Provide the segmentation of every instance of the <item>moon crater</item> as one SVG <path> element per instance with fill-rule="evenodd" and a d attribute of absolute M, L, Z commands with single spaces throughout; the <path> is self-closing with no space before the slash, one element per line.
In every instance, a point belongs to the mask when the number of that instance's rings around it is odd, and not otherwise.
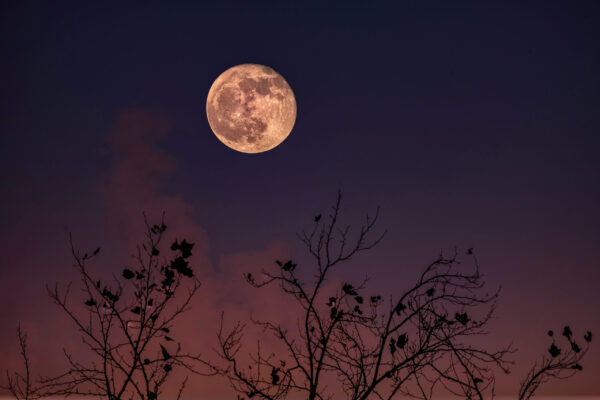
<path fill-rule="evenodd" d="M 277 146 L 287 138 L 294 125 L 296 117 L 296 103 L 294 95 L 290 87 L 283 77 L 269 67 L 256 64 L 243 64 L 231 68 L 222 73 L 215 81 L 211 87 L 208 95 L 206 108 L 208 121 L 212 130 L 219 140 L 232 149 L 246 153 L 257 153 L 269 150 Z"/>

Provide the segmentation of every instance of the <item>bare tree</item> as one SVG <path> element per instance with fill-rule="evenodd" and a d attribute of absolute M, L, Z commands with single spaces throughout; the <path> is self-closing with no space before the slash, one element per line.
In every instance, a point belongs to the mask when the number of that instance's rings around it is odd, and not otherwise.
<path fill-rule="evenodd" d="M 525 378 L 522 382 L 519 392 L 519 400 L 527 400 L 531 399 L 539 387 L 544 383 L 551 379 L 567 379 L 583 369 L 581 361 L 589 349 L 589 345 L 592 339 L 592 332 L 588 331 L 583 335 L 584 344 L 582 348 L 575 340 L 573 332 L 569 326 L 564 326 L 562 334 L 562 339 L 563 345 L 557 345 L 556 336 L 552 330 L 548 331 L 548 336 L 553 340 L 548 350 L 549 356 L 543 356 L 528 372 Z"/>
<path fill-rule="evenodd" d="M 334 398 L 331 383 L 337 381 L 349 400 L 393 399 L 401 394 L 429 400 L 438 386 L 465 397 L 483 399 L 485 390 L 493 394 L 493 366 L 508 372 L 507 355 L 513 350 L 509 347 L 493 351 L 472 344 L 474 337 L 486 334 L 484 328 L 492 316 L 498 292 L 486 293 L 472 248 L 466 251 L 474 264 L 470 271 L 463 271 L 456 253 L 449 257 L 440 256 L 426 268 L 410 288 L 384 301 L 380 295 L 366 295 L 366 279 L 358 284 L 343 282 L 333 291 L 326 284 L 333 270 L 360 253 L 375 246 L 385 234 L 373 234 L 379 211 L 365 221 L 353 238 L 350 227 L 340 224 L 340 193 L 327 219 L 315 216 L 312 231 L 298 234 L 315 263 L 314 281 L 306 283 L 299 276 L 297 266 L 293 261 L 277 261 L 274 269 L 263 270 L 260 278 L 248 273 L 245 278 L 253 287 L 260 288 L 275 284 L 296 303 L 298 312 L 297 326 L 292 330 L 276 321 L 251 321 L 270 333 L 285 349 L 285 355 L 262 349 L 260 341 L 250 357 L 250 365 L 246 365 L 242 348 L 245 324 L 239 322 L 230 329 L 225 329 L 223 320 L 218 334 L 219 344 L 218 353 L 224 362 L 217 371 L 228 377 L 234 389 L 242 395 L 271 400 L 284 399 L 293 392 L 310 400 Z"/>
<path fill-rule="evenodd" d="M 31 365 L 28 353 L 27 340 L 27 333 L 22 332 L 20 324 L 17 329 L 17 335 L 19 342 L 20 353 L 24 366 L 24 373 L 15 372 L 11 373 L 7 368 L 6 373 L 6 384 L 0 385 L 0 388 L 8 390 L 15 399 L 20 400 L 35 400 L 41 397 L 40 389 L 36 387 L 32 376 Z"/>
<path fill-rule="evenodd" d="M 133 265 L 123 269 L 120 276 L 113 275 L 109 281 L 100 280 L 89 264 L 99 254 L 99 248 L 92 252 L 82 254 L 71 244 L 74 266 L 80 277 L 80 288 L 84 297 L 73 296 L 70 291 L 72 285 L 48 287 L 48 293 L 52 300 L 70 319 L 81 334 L 82 341 L 88 351 L 83 357 L 84 361 L 67 350 L 63 350 L 69 367 L 63 374 L 40 378 L 38 393 L 45 396 L 56 395 L 61 396 L 78 395 L 102 397 L 112 399 L 134 398 L 152 400 L 159 397 L 174 368 L 181 368 L 194 373 L 204 373 L 197 369 L 206 364 L 198 354 L 186 353 L 172 331 L 175 322 L 182 314 L 191 308 L 191 303 L 200 286 L 188 261 L 192 254 L 193 244 L 183 240 L 174 242 L 170 247 L 171 254 L 170 259 L 162 255 L 161 240 L 166 229 L 164 221 L 152 226 L 146 222 L 146 241 L 137 248 Z M 179 385 L 178 399 L 188 378 Z"/>

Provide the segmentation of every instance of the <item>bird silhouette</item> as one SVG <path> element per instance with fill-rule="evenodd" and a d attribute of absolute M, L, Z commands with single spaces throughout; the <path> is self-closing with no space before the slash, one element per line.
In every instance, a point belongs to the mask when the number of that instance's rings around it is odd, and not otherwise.
<path fill-rule="evenodd" d="M 85 303 L 85 305 L 89 306 L 93 306 L 97 304 L 95 300 L 91 298 L 92 299 L 87 300 Z"/>
<path fill-rule="evenodd" d="M 575 353 L 579 353 L 581 350 L 581 349 L 577 343 L 575 342 L 571 342 L 571 345 L 572 349 Z"/>
<path fill-rule="evenodd" d="M 584 340 L 589 343 L 590 341 L 591 343 L 592 337 L 592 333 L 591 331 L 587 331 L 585 335 L 584 336 Z"/>
<path fill-rule="evenodd" d="M 364 301 L 362 296 L 356 296 L 355 299 L 357 303 L 362 304 L 363 304 L 363 300 Z"/>
<path fill-rule="evenodd" d="M 564 327 L 562 335 L 568 339 L 570 340 L 572 335 L 572 332 L 569 326 L 568 325 Z"/>
<path fill-rule="evenodd" d="M 431 288 L 426 291 L 427 296 L 432 297 L 434 294 L 434 290 L 435 292 L 434 288 Z"/>
<path fill-rule="evenodd" d="M 315 223 L 319 222 L 322 216 L 320 213 L 319 215 L 318 215 L 314 217 L 314 221 Z"/>
<path fill-rule="evenodd" d="M 571 367 L 572 369 L 581 371 L 583 369 L 581 365 L 577 363 Z"/>
<path fill-rule="evenodd" d="M 468 255 L 472 255 L 473 253 L 473 248 L 469 248 L 467 251 L 467 253 Z"/>
<path fill-rule="evenodd" d="M 554 333 L 552 330 L 550 330 L 547 332 L 548 336 L 553 337 Z"/>

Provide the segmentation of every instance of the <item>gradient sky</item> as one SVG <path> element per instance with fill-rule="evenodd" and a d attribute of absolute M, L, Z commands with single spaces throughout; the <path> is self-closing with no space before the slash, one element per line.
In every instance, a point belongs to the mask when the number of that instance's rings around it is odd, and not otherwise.
<path fill-rule="evenodd" d="M 106 271 L 119 270 L 132 245 L 142 239 L 142 211 L 156 214 L 165 209 L 169 224 L 196 242 L 196 267 L 206 282 L 202 301 L 242 314 L 254 301 L 222 299 L 218 293 L 236 288 L 241 296 L 255 296 L 242 282 L 242 273 L 285 254 L 301 258 L 302 250 L 294 235 L 334 201 L 338 187 L 345 193 L 344 214 L 352 222 L 377 205 L 382 206 L 381 227 L 390 230 L 382 245 L 356 261 L 353 274 L 370 273 L 372 287 L 386 294 L 396 293 L 415 279 L 420 269 L 445 249 L 474 247 L 490 285 L 504 288 L 489 339 L 494 344 L 513 342 L 520 350 L 513 375 L 498 378 L 500 393 L 514 393 L 525 368 L 547 349 L 545 330 L 570 325 L 600 333 L 600 158 L 598 154 L 600 119 L 600 3 L 595 1 L 475 2 L 351 2 L 219 2 L 144 2 L 112 3 L 3 1 L 0 17 L 0 173 L 2 188 L 0 199 L 0 359 L 10 366 L 18 362 L 14 329 L 20 320 L 29 333 L 36 367 L 43 372 L 61 365 L 60 347 L 48 344 L 49 334 L 59 341 L 75 337 L 45 294 L 44 284 L 74 279 L 69 256 L 68 231 L 84 247 L 102 246 Z M 205 99 L 213 80 L 227 68 L 241 63 L 264 63 L 282 74 L 295 92 L 298 108 L 297 122 L 289 138 L 274 150 L 258 155 L 241 154 L 226 147 L 211 133 L 205 114 Z M 600 395 L 600 348 L 593 346 L 578 377 L 547 386 L 542 393 Z M 231 398 L 231 393 L 200 380 L 190 386 L 190 395 Z M 194 315 L 186 321 L 188 337 L 214 346 L 212 333 L 199 330 L 200 318 Z M 266 310 L 276 316 L 282 313 L 274 303 Z"/>

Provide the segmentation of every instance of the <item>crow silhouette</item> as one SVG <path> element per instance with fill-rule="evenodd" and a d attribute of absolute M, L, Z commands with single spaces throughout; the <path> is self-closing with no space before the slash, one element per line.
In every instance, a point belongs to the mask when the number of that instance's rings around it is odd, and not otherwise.
<path fill-rule="evenodd" d="M 583 368 L 582 367 L 580 364 L 577 363 L 571 367 L 572 369 L 582 371 Z"/>
<path fill-rule="evenodd" d="M 592 333 L 591 331 L 587 331 L 585 335 L 584 336 L 584 340 L 589 343 L 590 341 L 591 343 L 592 337 Z"/>
<path fill-rule="evenodd" d="M 94 250 L 93 254 L 94 256 L 98 254 L 100 252 L 100 248 L 96 248 L 96 250 Z"/>
<path fill-rule="evenodd" d="M 577 343 L 575 342 L 571 342 L 571 345 L 572 349 L 575 353 L 579 353 L 581 350 L 581 349 Z"/>
<path fill-rule="evenodd" d="M 390 353 L 393 355 L 396 351 L 396 347 L 395 340 L 392 338 L 389 343 Z"/>
<path fill-rule="evenodd" d="M 318 215 L 314 217 L 314 221 L 315 223 L 320 221 L 320 220 L 322 216 L 320 213 L 319 215 Z"/>
<path fill-rule="evenodd" d="M 548 350 L 550 354 L 553 358 L 559 356 L 561 352 L 559 348 L 553 343 Z"/>
<path fill-rule="evenodd" d="M 569 326 L 565 326 L 563 330 L 563 331 L 562 335 L 565 337 L 570 340 L 572 335 L 572 332 Z"/>
<path fill-rule="evenodd" d="M 89 306 L 93 306 L 97 304 L 95 300 L 94 299 L 90 299 L 85 302 L 85 305 Z"/>
<path fill-rule="evenodd" d="M 473 253 L 473 248 L 469 248 L 467 251 L 467 253 L 468 255 L 472 255 Z"/>
<path fill-rule="evenodd" d="M 164 372 L 168 372 L 172 370 L 172 368 L 170 364 L 165 364 L 163 367 L 163 369 L 166 371 Z"/>
<path fill-rule="evenodd" d="M 134 276 L 134 272 L 129 269 L 125 268 L 122 273 L 122 276 L 126 279 L 132 279 Z"/>
<path fill-rule="evenodd" d="M 355 299 L 357 303 L 362 304 L 363 304 L 363 297 L 361 296 L 356 296 Z"/>
<path fill-rule="evenodd" d="M 337 300 L 335 297 L 330 297 L 328 302 L 326 304 L 327 306 L 331 306 L 335 304 Z"/>
<path fill-rule="evenodd" d="M 554 333 L 552 330 L 550 330 L 547 332 L 548 336 L 553 337 Z"/>
<path fill-rule="evenodd" d="M 431 297 L 433 296 L 435 291 L 434 288 L 431 288 L 426 291 L 427 296 Z"/>

